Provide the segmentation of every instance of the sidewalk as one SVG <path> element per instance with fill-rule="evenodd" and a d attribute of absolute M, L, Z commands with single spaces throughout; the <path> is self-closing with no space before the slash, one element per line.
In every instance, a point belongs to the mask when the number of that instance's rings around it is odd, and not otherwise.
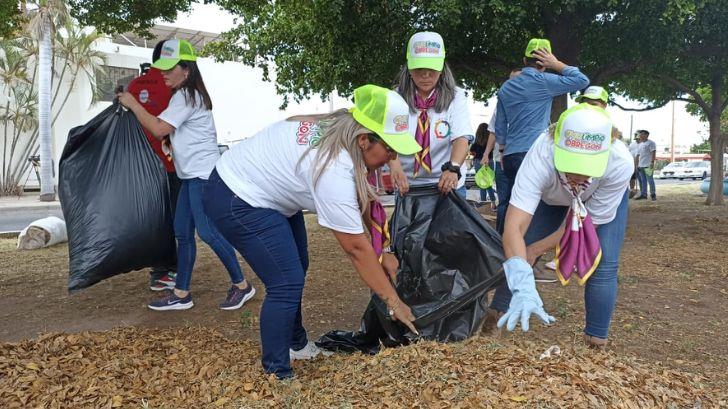
<path fill-rule="evenodd" d="M 0 197 L 0 238 L 5 238 L 17 236 L 17 233 L 33 221 L 50 216 L 63 217 L 59 201 L 45 202 L 39 201 L 39 192 L 32 192 L 17 196 L 6 196 Z"/>
<path fill-rule="evenodd" d="M 52 202 L 41 202 L 39 199 L 39 192 L 27 192 L 20 196 L 0 196 L 0 213 L 4 214 L 8 214 L 12 212 L 17 212 L 21 213 L 30 210 L 38 211 L 49 210 L 60 210 L 60 203 L 57 199 Z"/>

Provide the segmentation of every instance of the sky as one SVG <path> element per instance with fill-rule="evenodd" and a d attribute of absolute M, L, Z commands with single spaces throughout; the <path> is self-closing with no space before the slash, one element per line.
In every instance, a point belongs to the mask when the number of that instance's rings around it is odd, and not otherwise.
<path fill-rule="evenodd" d="M 642 112 L 628 112 L 611 105 L 607 109 L 616 125 L 627 138 L 630 130 L 646 129 L 650 131 L 650 138 L 654 140 L 658 146 L 658 151 L 669 148 L 672 129 L 672 103 L 659 109 Z M 272 84 L 260 82 L 263 92 L 257 93 L 257 111 L 255 112 L 256 124 L 273 122 L 293 114 L 304 113 L 327 112 L 329 108 L 329 102 L 322 101 L 317 97 L 300 104 L 292 103 L 284 112 L 277 109 L 284 97 L 276 95 Z M 191 14 L 179 13 L 176 21 L 170 25 L 191 29 L 212 32 L 222 32 L 235 26 L 233 16 L 215 6 L 195 3 Z M 686 152 L 691 145 L 702 142 L 708 135 L 708 125 L 685 111 L 685 103 L 678 100 L 675 104 L 674 130 L 676 150 Z M 470 107 L 471 121 L 475 130 L 480 122 L 488 122 L 495 108 L 496 99 L 492 98 L 487 103 L 471 100 Z M 228 129 L 234 125 L 223 126 L 238 120 L 234 117 L 215 115 L 218 128 Z M 241 75 L 249 81 L 256 81 L 262 71 L 246 67 Z M 351 104 L 347 99 L 336 97 L 334 101 L 334 109 L 347 107 Z M 641 107 L 638 103 L 618 98 L 620 105 L 636 108 Z M 222 140 L 234 140 L 239 138 L 228 130 L 226 135 L 220 135 Z M 161 24 L 171 24 L 162 21 Z M 224 93 L 225 89 L 218 91 Z"/>

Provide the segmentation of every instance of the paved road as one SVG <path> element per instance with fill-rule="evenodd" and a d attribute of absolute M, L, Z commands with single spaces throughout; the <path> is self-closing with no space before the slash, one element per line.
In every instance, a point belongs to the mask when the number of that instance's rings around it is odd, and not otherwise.
<path fill-rule="evenodd" d="M 19 231 L 28 226 L 33 221 L 50 216 L 54 216 L 63 218 L 60 208 L 51 210 L 41 208 L 39 209 L 34 209 L 30 208 L 21 212 L 16 210 L 0 212 L 0 232 L 8 232 Z"/>

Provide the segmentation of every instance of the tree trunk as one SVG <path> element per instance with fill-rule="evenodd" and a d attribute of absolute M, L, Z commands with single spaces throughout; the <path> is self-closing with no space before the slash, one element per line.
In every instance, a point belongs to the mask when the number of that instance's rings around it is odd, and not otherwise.
<path fill-rule="evenodd" d="M 39 137 L 41 166 L 40 175 L 41 178 L 40 183 L 41 190 L 40 195 L 40 201 L 55 201 L 55 191 L 53 175 L 53 158 L 51 134 L 51 92 L 52 82 L 51 59 L 52 54 L 50 21 L 45 20 L 42 24 L 39 45 L 39 92 L 38 96 L 39 100 L 38 110 L 39 116 Z"/>
<path fill-rule="evenodd" d="M 711 112 L 709 118 L 710 130 L 711 158 L 711 178 L 708 196 L 706 200 L 706 205 L 721 205 L 724 203 L 723 190 L 723 162 L 724 140 L 721 136 L 720 129 L 720 112 Z"/>
<path fill-rule="evenodd" d="M 554 20 L 546 23 L 545 31 L 547 38 L 551 41 L 553 54 L 561 61 L 566 64 L 572 66 L 578 66 L 578 58 L 581 50 L 582 44 L 580 33 L 574 31 L 572 22 L 574 19 L 571 15 L 566 14 L 558 17 Z M 554 98 L 551 111 L 551 123 L 557 122 L 559 117 L 568 107 L 568 96 L 565 94 Z"/>

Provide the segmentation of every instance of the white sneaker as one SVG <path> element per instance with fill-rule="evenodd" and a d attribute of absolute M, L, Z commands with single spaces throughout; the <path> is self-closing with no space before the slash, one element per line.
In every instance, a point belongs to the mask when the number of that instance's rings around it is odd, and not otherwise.
<path fill-rule="evenodd" d="M 556 265 L 554 260 L 551 261 L 545 264 L 545 267 L 548 269 L 556 271 Z"/>
<path fill-rule="evenodd" d="M 289 349 L 290 360 L 305 360 L 312 359 L 320 354 L 324 356 L 329 356 L 333 355 L 333 352 L 320 349 L 314 343 L 309 341 L 303 349 L 297 350 Z"/>

